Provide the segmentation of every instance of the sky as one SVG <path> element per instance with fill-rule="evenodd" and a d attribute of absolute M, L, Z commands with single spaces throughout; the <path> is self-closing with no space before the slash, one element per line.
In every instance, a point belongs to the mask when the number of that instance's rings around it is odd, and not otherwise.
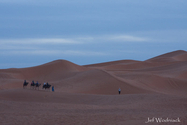
<path fill-rule="evenodd" d="M 70 61 L 79 65 L 84 65 L 119 60 L 127 60 L 129 59 L 143 61 L 161 54 L 177 50 L 183 50 L 187 51 L 187 0 L 88 0 L 18 0 L 0 0 L 0 69 L 13 68 L 20 68 L 36 66 L 55 60 L 62 59 Z"/>

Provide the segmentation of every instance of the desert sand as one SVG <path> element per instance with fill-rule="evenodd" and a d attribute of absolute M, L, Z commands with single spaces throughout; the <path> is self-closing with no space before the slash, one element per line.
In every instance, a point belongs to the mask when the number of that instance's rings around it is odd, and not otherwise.
<path fill-rule="evenodd" d="M 57 60 L 38 66 L 33 67 L 16 69 L 17 68 L 5 69 L 0 69 L 0 124 L 3 125 L 146 125 L 187 125 L 187 52 L 182 50 L 167 53 L 144 61 L 128 60 L 122 60 L 97 64 L 87 65 L 81 66 L 65 60 Z M 42 89 L 42 85 L 38 88 L 29 87 L 32 80 L 37 81 L 42 84 L 46 82 L 55 87 L 55 92 L 48 90 Z M 165 122 L 157 123 L 156 118 L 171 119 L 180 119 L 180 122 L 173 122 L 169 121 Z M 23 83 L 25 79 L 29 82 L 28 86 L 23 88 Z M 151 118 L 155 119 L 152 122 L 146 123 Z M 118 89 L 121 88 L 121 95 L 118 94 Z"/>

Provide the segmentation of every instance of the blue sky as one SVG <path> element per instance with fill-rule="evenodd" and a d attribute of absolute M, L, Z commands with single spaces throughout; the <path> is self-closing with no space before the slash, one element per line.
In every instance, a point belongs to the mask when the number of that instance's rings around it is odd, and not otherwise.
<path fill-rule="evenodd" d="M 179 50 L 187 50 L 187 1 L 183 0 L 103 0 L 55 0 L 51 1 L 47 0 L 0 0 L 0 69 L 9 68 L 17 68 L 35 66 L 59 59 L 64 59 L 80 65 L 127 59 L 140 60 L 142 61 L 164 53 Z"/>

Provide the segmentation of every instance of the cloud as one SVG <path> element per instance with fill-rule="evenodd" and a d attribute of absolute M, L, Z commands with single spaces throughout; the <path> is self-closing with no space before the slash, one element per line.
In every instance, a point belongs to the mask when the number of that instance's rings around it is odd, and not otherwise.
<path fill-rule="evenodd" d="M 83 41 L 85 42 L 83 43 L 90 42 L 95 42 L 93 43 L 98 42 L 148 42 L 152 40 L 149 38 L 144 37 L 140 37 L 136 36 L 123 34 L 124 35 L 119 34 L 117 35 L 106 35 L 87 37 L 80 37 L 73 39 L 76 40 L 84 42 Z"/>
<path fill-rule="evenodd" d="M 103 56 L 111 53 L 107 50 L 101 50 L 103 49 L 97 50 L 92 49 L 102 44 L 106 46 L 109 41 L 111 45 L 116 44 L 116 42 L 146 42 L 149 40 L 146 38 L 133 36 L 131 35 L 102 35 L 100 36 L 80 36 L 65 38 L 37 38 L 17 39 L 0 39 L 0 53 L 4 55 L 55 55 L 71 55 L 76 56 L 74 55 L 83 56 Z"/>
<path fill-rule="evenodd" d="M 28 50 L 30 51 L 26 50 L 11 50 L 9 51 L 2 51 L 1 54 L 8 55 L 37 55 L 52 56 L 60 55 L 67 56 L 106 56 L 107 54 L 103 52 L 88 51 L 84 51 L 76 50 L 78 51 L 72 50 Z"/>
<path fill-rule="evenodd" d="M 67 56 L 106 56 L 114 54 L 114 52 L 118 53 L 118 49 L 120 51 L 122 46 L 126 44 L 127 43 L 132 43 L 128 45 L 133 45 L 137 43 L 144 45 L 148 43 L 150 43 L 149 45 L 153 43 L 154 43 L 154 45 L 158 43 L 177 43 L 181 43 L 185 41 L 186 41 L 186 35 L 187 31 L 185 30 L 181 30 L 179 35 L 176 34 L 180 32 L 178 31 L 159 31 L 139 32 L 135 32 L 131 34 L 124 34 L 106 35 L 84 36 L 72 36 L 61 38 L 37 38 L 15 39 L 0 39 L 0 53 L 3 55 L 25 55 L 54 56 L 58 55 Z M 108 48 L 113 48 L 112 50 Z M 134 53 L 134 49 L 133 52 L 131 53 Z"/>
<path fill-rule="evenodd" d="M 22 50 L 26 49 L 30 50 L 35 49 L 42 49 L 46 47 L 52 48 L 51 47 L 57 47 L 57 48 L 66 46 L 70 48 L 72 46 L 77 46 L 77 48 L 84 48 L 84 46 L 92 46 L 92 44 L 96 44 L 100 45 L 102 43 L 103 45 L 108 43 L 117 45 L 116 42 L 125 43 L 151 43 L 170 42 L 186 42 L 186 38 L 187 32 L 186 30 L 175 30 L 173 31 L 158 31 L 140 32 L 136 32 L 129 34 L 125 34 L 105 35 L 85 36 L 72 36 L 61 38 L 35 38 L 15 39 L 0 39 L 0 50 L 8 50 L 12 49 L 16 50 L 18 49 Z"/>
<path fill-rule="evenodd" d="M 114 41 L 129 42 L 146 42 L 150 40 L 148 38 L 140 37 L 133 36 L 129 35 L 114 35 L 112 36 L 107 36 L 102 39 L 105 39 L 110 41 Z"/>
<path fill-rule="evenodd" d="M 73 38 L 73 40 L 81 41 L 83 43 L 89 43 L 93 42 L 95 43 L 99 42 L 97 43 L 104 42 L 112 42 L 110 43 L 115 42 L 151 42 L 151 39 L 146 37 L 140 37 L 132 35 L 120 34 L 116 34 L 118 35 L 107 35 L 93 36 L 89 36 L 81 37 Z"/>
<path fill-rule="evenodd" d="M 186 44 L 187 34 L 187 30 L 154 30 L 152 31 L 148 31 L 134 32 L 134 35 L 145 37 L 151 38 L 150 39 L 151 42 L 162 43 L 183 43 L 185 42 Z"/>
<path fill-rule="evenodd" d="M 27 45 L 25 44 L 30 44 L 34 45 L 32 44 L 38 44 L 36 45 L 41 44 L 82 44 L 80 43 L 82 42 L 71 39 L 59 38 L 41 38 L 37 39 L 33 38 L 35 39 L 1 39 L 0 42 L 1 46 L 3 44 L 20 44 Z"/>
<path fill-rule="evenodd" d="M 99 41 L 106 42 L 113 42 L 117 41 L 126 42 L 145 42 L 149 41 L 149 39 L 144 37 L 138 37 L 130 35 L 102 35 L 100 36 L 84 36 L 80 37 L 62 38 L 36 38 L 18 39 L 0 39 L 0 45 L 28 45 L 28 44 L 32 45 L 53 44 L 65 44 L 69 45 L 76 44 L 82 44 L 94 42 L 94 43 Z"/>

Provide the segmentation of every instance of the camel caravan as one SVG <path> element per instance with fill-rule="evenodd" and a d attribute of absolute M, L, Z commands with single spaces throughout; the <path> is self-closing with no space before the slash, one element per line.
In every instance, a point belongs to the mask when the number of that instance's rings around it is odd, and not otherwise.
<path fill-rule="evenodd" d="M 38 87 L 38 91 L 40 86 L 41 86 L 40 82 L 39 84 L 37 80 L 36 84 L 33 80 L 30 85 L 30 90 L 32 88 L 33 89 L 37 89 Z M 42 89 L 46 89 L 44 90 L 49 89 L 50 89 L 51 85 L 49 84 L 47 83 L 49 82 L 45 83 L 44 82 Z M 23 84 L 23 88 L 28 87 L 26 86 L 30 83 L 25 80 Z M 52 86 L 52 91 L 54 91 L 54 86 Z"/>

